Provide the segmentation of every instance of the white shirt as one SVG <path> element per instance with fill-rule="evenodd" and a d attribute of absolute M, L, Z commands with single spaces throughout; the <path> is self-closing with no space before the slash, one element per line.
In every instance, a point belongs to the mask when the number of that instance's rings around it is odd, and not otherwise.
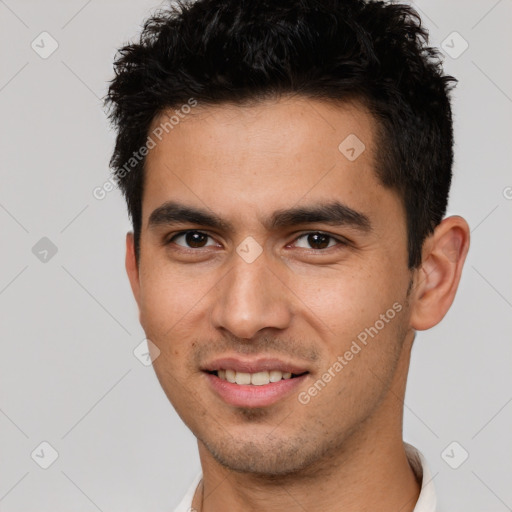
<path fill-rule="evenodd" d="M 419 450 L 407 443 L 404 443 L 407 457 L 412 468 L 417 478 L 422 481 L 421 491 L 417 502 L 413 512 L 436 512 L 436 495 L 433 481 L 428 466 L 424 457 Z M 203 474 L 199 473 L 194 479 L 187 492 L 177 507 L 173 512 L 193 512 L 196 510 L 192 508 L 192 501 L 196 491 L 197 487 L 201 480 Z"/>

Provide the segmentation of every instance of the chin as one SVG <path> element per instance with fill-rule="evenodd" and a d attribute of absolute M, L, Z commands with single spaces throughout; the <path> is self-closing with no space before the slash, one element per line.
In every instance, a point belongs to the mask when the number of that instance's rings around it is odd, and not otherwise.
<path fill-rule="evenodd" d="M 325 454 L 327 447 L 310 447 L 305 439 L 278 439 L 269 434 L 257 441 L 226 439 L 220 442 L 202 442 L 215 460 L 229 470 L 239 473 L 251 474 L 258 477 L 284 477 L 296 475 L 304 472 Z"/>

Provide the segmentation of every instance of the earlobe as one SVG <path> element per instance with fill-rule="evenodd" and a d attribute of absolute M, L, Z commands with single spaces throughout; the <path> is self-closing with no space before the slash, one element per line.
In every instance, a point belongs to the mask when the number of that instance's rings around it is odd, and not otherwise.
<path fill-rule="evenodd" d="M 424 243 L 422 264 L 415 274 L 415 282 L 411 306 L 411 327 L 417 330 L 429 329 L 439 323 L 445 315 L 453 302 L 459 283 L 464 263 L 469 249 L 470 233 L 468 224 L 462 217 L 454 216 L 445 219 L 437 226 L 433 233 Z"/>
<path fill-rule="evenodd" d="M 126 236 L 126 245 L 125 266 L 130 283 L 133 294 L 138 306 L 140 312 L 140 292 L 139 271 L 136 260 L 135 253 L 134 235 L 133 232 L 128 232 Z"/>

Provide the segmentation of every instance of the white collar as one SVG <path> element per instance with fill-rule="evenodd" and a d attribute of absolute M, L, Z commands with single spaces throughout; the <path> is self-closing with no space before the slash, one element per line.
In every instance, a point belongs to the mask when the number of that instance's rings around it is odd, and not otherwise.
<path fill-rule="evenodd" d="M 433 480 L 425 458 L 420 451 L 408 443 L 404 443 L 407 457 L 412 468 L 417 478 L 422 481 L 421 491 L 417 502 L 413 512 L 435 512 L 436 508 L 436 495 Z M 192 511 L 192 501 L 198 485 L 202 477 L 202 473 L 199 473 L 194 479 L 180 503 L 173 512 L 188 512 Z"/>
<path fill-rule="evenodd" d="M 437 499 L 436 498 L 435 486 L 426 460 L 422 453 L 413 446 L 407 443 L 404 443 L 407 457 L 412 468 L 416 476 L 422 483 L 420 494 L 413 512 L 435 512 Z"/>

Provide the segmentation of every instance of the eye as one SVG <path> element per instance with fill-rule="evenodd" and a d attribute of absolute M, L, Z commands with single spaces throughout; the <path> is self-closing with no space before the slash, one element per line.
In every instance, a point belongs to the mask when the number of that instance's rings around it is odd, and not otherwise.
<path fill-rule="evenodd" d="M 178 233 L 170 238 L 166 244 L 174 243 L 179 246 L 182 247 L 193 249 L 216 245 L 216 243 L 207 244 L 208 239 L 212 237 L 205 233 L 200 231 L 193 230 L 189 230 Z M 177 240 L 184 238 L 184 243 L 178 243 Z"/>
<path fill-rule="evenodd" d="M 303 234 L 296 238 L 293 243 L 296 247 L 318 251 L 330 248 L 337 245 L 347 245 L 347 242 L 322 232 L 311 232 Z M 181 247 L 188 249 L 198 249 L 217 245 L 211 236 L 206 233 L 196 230 L 188 230 L 177 233 L 170 238 L 165 244 L 173 243 Z M 210 243 L 208 242 L 210 238 Z"/>
<path fill-rule="evenodd" d="M 296 245 L 298 240 L 304 239 L 306 245 L 300 246 L 301 248 L 321 250 L 332 247 L 338 245 L 347 245 L 347 243 L 330 235 L 320 232 L 309 232 L 311 233 L 306 233 L 300 236 L 294 241 Z M 331 244 L 330 242 L 335 242 Z"/>

